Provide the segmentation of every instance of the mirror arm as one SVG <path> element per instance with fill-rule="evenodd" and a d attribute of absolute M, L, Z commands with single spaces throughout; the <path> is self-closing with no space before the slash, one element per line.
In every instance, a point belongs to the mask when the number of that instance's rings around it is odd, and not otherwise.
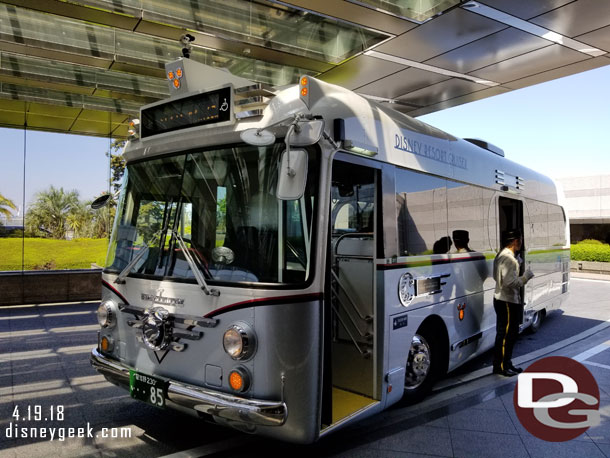
<path fill-rule="evenodd" d="M 286 135 L 285 140 L 287 159 L 287 172 L 290 177 L 294 177 L 296 175 L 296 171 L 290 166 L 290 138 L 293 132 L 299 133 L 300 129 L 298 124 L 301 120 L 305 118 L 305 116 L 299 113 L 294 115 L 294 119 L 290 125 L 288 131 Z"/>
<path fill-rule="evenodd" d="M 323 131 L 323 137 L 333 146 L 334 150 L 338 150 L 339 148 L 339 144 L 334 141 L 326 132 L 327 131 Z"/>
<path fill-rule="evenodd" d="M 295 129 L 295 125 L 296 124 L 292 123 L 289 128 L 287 134 L 285 138 L 286 151 L 287 157 L 287 173 L 290 177 L 294 177 L 296 175 L 296 171 L 291 167 L 290 162 L 290 137 Z"/>

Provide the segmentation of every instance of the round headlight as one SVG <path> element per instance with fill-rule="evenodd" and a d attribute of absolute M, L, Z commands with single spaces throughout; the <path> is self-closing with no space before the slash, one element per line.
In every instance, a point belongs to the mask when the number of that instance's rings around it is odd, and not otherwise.
<path fill-rule="evenodd" d="M 249 358 L 254 353 L 255 339 L 253 331 L 244 323 L 231 325 L 223 335 L 223 348 L 230 357 L 236 360 L 243 360 Z"/>
<path fill-rule="evenodd" d="M 103 328 L 115 327 L 116 322 L 116 304 L 109 300 L 101 303 L 97 310 L 97 317 L 99 325 Z"/>

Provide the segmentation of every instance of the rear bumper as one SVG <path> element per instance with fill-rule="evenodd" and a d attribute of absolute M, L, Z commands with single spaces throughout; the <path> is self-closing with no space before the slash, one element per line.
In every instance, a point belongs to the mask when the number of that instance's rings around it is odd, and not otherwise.
<path fill-rule="evenodd" d="M 270 401 L 245 398 L 184 384 L 170 379 L 168 382 L 167 399 L 178 406 L 227 420 L 259 426 L 282 426 L 286 421 L 288 412 L 286 404 L 281 401 Z M 102 355 L 96 348 L 91 351 L 90 361 L 93 367 L 111 382 L 122 386 L 129 387 L 129 371 L 135 369 Z"/>

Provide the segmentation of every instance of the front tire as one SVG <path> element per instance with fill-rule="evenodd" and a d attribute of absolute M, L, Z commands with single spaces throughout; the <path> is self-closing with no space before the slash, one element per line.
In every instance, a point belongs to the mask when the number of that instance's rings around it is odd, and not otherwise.
<path fill-rule="evenodd" d="M 440 350 L 438 345 L 431 332 L 419 331 L 413 337 L 409 351 L 407 360 L 405 376 L 405 384 L 403 400 L 409 403 L 419 402 L 428 394 L 437 378 L 440 361 Z"/>

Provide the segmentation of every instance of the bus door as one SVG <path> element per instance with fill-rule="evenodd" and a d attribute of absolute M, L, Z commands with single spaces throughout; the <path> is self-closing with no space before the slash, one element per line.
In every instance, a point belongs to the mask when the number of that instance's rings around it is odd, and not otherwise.
<path fill-rule="evenodd" d="M 519 200 L 503 197 L 498 197 L 499 213 L 499 229 L 500 251 L 503 247 L 506 241 L 502 238 L 506 231 L 515 230 L 519 230 L 523 237 L 523 241 L 520 252 L 514 254 L 519 257 L 520 257 L 522 261 L 525 261 L 525 248 L 526 242 L 524 235 L 524 229 L 523 202 Z M 522 275 L 525 269 L 525 262 L 521 262 L 521 265 L 519 275 Z M 521 288 L 521 297 L 524 298 L 524 288 Z"/>
<path fill-rule="evenodd" d="M 376 340 L 375 331 L 376 320 L 375 267 L 377 203 L 378 170 L 360 165 L 336 160 L 333 164 L 330 197 L 330 216 L 329 259 L 326 296 L 328 300 L 326 335 L 326 374 L 323 407 L 322 423 L 328 425 L 333 424 L 376 402 L 377 395 L 376 376 Z"/>

